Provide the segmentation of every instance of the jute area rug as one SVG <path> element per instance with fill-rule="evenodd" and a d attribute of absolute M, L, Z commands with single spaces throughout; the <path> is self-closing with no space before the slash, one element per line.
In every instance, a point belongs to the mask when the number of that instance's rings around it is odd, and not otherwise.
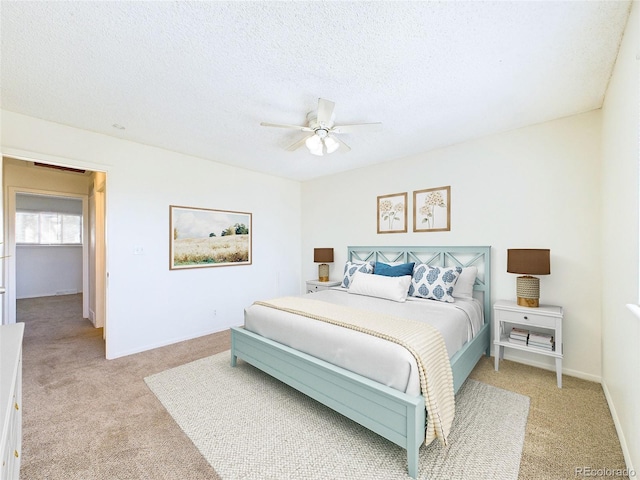
<path fill-rule="evenodd" d="M 406 451 L 401 448 L 242 361 L 234 368 L 230 367 L 230 352 L 224 352 L 144 378 L 147 384 L 178 424 L 220 476 L 225 479 L 367 479 L 407 479 Z M 517 480 L 530 398 L 468 379 L 456 396 L 456 415 L 448 447 L 443 447 L 438 440 L 420 450 L 419 479 L 476 479 Z"/>

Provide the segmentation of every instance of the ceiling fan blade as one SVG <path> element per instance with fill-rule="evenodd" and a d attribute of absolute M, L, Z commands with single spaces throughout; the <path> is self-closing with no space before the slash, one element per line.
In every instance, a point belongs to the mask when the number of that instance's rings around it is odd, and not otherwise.
<path fill-rule="evenodd" d="M 314 133 L 307 135 L 300 140 L 298 141 L 286 148 L 287 151 L 293 151 L 299 148 L 303 145 L 304 145 L 306 140 L 314 135 Z"/>
<path fill-rule="evenodd" d="M 352 149 L 346 143 L 337 136 L 333 136 L 340 144 L 340 148 L 338 149 L 342 152 L 348 152 Z"/>
<path fill-rule="evenodd" d="M 348 133 L 366 131 L 374 132 L 375 131 L 380 131 L 382 128 L 382 122 L 377 122 L 375 123 L 354 124 L 340 125 L 336 125 L 330 129 L 332 133 Z"/>
<path fill-rule="evenodd" d="M 314 130 L 306 126 L 293 125 L 289 124 L 278 124 L 266 122 L 261 122 L 260 125 L 269 127 L 286 128 L 295 129 L 301 131 L 307 132 L 311 132 Z"/>
<path fill-rule="evenodd" d="M 324 123 L 326 125 L 330 124 L 333 114 L 335 103 L 321 98 L 319 98 L 318 103 L 317 122 L 320 124 Z"/>

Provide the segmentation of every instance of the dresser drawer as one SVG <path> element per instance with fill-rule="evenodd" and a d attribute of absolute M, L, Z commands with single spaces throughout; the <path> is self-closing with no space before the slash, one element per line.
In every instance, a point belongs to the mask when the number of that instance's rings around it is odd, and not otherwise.
<path fill-rule="evenodd" d="M 498 320 L 504 322 L 512 322 L 524 325 L 529 325 L 544 328 L 556 328 L 556 318 L 551 316 L 536 314 L 538 313 L 524 313 L 513 311 L 501 310 L 497 310 Z"/>

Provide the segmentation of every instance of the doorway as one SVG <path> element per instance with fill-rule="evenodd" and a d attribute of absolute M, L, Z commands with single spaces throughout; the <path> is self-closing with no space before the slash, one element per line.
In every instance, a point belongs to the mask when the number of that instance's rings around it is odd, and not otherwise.
<path fill-rule="evenodd" d="M 24 277 L 30 272 L 18 272 L 18 268 L 39 268 L 34 262 L 40 261 L 41 268 L 56 268 L 65 255 L 73 259 L 55 275 L 64 277 L 40 288 L 49 288 L 43 295 L 78 293 L 82 294 L 82 317 L 90 320 L 95 328 L 106 327 L 106 269 L 105 214 L 106 173 L 51 165 L 3 157 L 3 183 L 6 194 L 5 217 L 5 286 L 3 323 L 14 323 L 16 318 L 17 294 L 25 295 Z M 69 229 L 61 245 L 51 245 L 51 239 L 45 238 L 40 240 L 40 245 L 26 245 L 22 237 L 16 242 L 20 222 L 26 218 L 33 222 L 39 221 L 46 225 L 48 221 L 55 223 L 57 230 L 61 229 L 62 219 L 72 224 L 75 213 L 63 212 L 65 204 L 81 205 L 81 242 L 73 245 L 73 228 Z M 37 210 L 60 210 L 59 215 L 68 215 L 63 219 L 51 212 L 38 217 Z M 25 208 L 25 199 L 29 200 L 26 205 L 49 205 L 49 208 Z M 19 219 L 21 210 L 33 213 Z M 30 294 L 38 294 L 38 289 L 32 289 Z M 36 243 L 31 237 L 28 242 Z"/>

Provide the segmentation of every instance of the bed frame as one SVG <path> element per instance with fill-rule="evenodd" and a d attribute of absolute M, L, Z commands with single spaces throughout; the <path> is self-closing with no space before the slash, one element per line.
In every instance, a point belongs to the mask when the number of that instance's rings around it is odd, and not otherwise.
<path fill-rule="evenodd" d="M 423 396 L 411 396 L 289 347 L 235 326 L 231 331 L 231 365 L 235 367 L 238 357 L 254 366 L 407 450 L 408 474 L 417 479 L 418 471 L 419 449 L 425 438 L 425 402 Z M 478 266 L 478 274 L 474 286 L 474 295 L 483 302 L 485 324 L 477 335 L 451 358 L 455 393 L 459 389 L 483 354 L 490 355 L 491 321 L 491 246 L 434 247 L 421 246 L 417 247 L 348 247 L 348 261 L 417 262 L 440 266 Z"/>

